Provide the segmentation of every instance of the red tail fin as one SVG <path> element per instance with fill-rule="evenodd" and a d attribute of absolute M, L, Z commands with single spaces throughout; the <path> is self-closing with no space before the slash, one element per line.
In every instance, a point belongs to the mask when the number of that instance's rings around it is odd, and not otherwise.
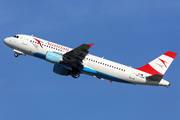
<path fill-rule="evenodd" d="M 158 74 L 163 75 L 164 75 L 166 71 L 176 56 L 178 54 L 170 51 L 169 51 L 159 57 L 155 59 L 149 63 L 142 67 L 138 68 L 135 68 L 142 71 L 143 71 L 152 75 Z"/>

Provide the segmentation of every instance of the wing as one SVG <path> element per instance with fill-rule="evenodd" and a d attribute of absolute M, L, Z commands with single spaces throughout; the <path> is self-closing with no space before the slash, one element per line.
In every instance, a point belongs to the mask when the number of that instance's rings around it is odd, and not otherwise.
<path fill-rule="evenodd" d="M 77 68 L 77 65 L 82 65 L 82 61 L 89 52 L 88 50 L 91 46 L 92 47 L 93 44 L 83 44 L 78 47 L 64 54 L 63 57 L 65 60 L 76 68 Z"/>

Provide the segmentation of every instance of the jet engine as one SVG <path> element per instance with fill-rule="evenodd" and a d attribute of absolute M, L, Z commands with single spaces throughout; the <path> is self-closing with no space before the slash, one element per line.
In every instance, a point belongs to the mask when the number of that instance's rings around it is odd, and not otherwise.
<path fill-rule="evenodd" d="M 48 51 L 46 54 L 46 60 L 50 62 L 59 64 L 59 63 L 63 61 L 63 56 L 59 54 L 52 52 Z"/>
<path fill-rule="evenodd" d="M 57 64 L 55 64 L 53 70 L 53 72 L 60 75 L 67 76 L 69 75 L 69 70 Z"/>

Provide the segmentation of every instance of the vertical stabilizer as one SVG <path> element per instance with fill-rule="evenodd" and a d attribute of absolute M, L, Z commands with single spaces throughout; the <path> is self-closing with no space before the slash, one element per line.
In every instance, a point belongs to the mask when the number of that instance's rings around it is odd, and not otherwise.
<path fill-rule="evenodd" d="M 176 57 L 177 53 L 176 53 L 169 51 L 159 57 L 155 59 L 149 63 L 144 66 L 140 68 L 135 68 L 142 71 L 143 71 L 152 75 L 158 74 L 163 75 L 165 74 L 166 70 L 167 70 L 174 59 Z"/>

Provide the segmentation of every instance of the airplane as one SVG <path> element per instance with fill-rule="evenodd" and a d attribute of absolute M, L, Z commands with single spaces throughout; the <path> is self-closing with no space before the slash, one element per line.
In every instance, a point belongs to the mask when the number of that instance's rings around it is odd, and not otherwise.
<path fill-rule="evenodd" d="M 53 72 L 60 75 L 66 76 L 70 75 L 74 78 L 79 78 L 80 74 L 84 74 L 92 76 L 101 80 L 109 80 L 112 84 L 112 81 L 131 84 L 138 85 L 162 86 L 166 87 L 170 86 L 170 82 L 166 81 L 167 80 L 162 79 L 166 71 L 174 59 L 176 57 L 177 53 L 169 51 L 143 66 L 138 68 L 134 68 L 121 64 L 112 61 L 99 57 L 89 54 L 89 49 L 94 44 L 83 44 L 73 49 L 68 47 L 51 42 L 31 35 L 18 34 L 12 37 L 8 37 L 4 39 L 4 43 L 8 46 L 13 49 L 15 58 L 21 55 L 26 55 L 26 54 L 45 60 L 54 64 Z"/>

